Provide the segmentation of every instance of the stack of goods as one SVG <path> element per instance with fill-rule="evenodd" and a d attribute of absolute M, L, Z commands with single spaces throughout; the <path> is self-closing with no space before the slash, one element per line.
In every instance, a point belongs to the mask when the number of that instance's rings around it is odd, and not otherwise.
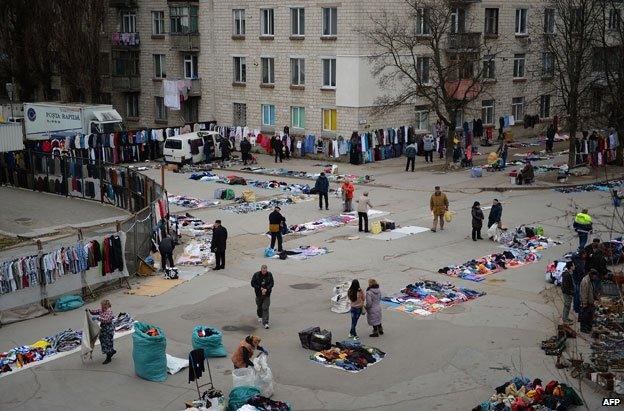
<path fill-rule="evenodd" d="M 461 287 L 457 288 L 450 283 L 442 283 L 426 280 L 407 285 L 399 294 L 383 297 L 381 301 L 399 311 L 422 316 L 427 316 L 440 311 L 447 307 L 459 304 L 472 299 L 475 299 L 486 294 L 485 292 L 481 292 L 466 288 Z"/>
<path fill-rule="evenodd" d="M 164 332 L 159 327 L 145 323 L 138 322 L 134 324 L 135 331 L 133 334 L 133 360 L 136 374 L 142 378 L 151 381 L 164 382 L 167 378 L 166 339 Z"/>
<path fill-rule="evenodd" d="M 252 408 L 247 408 L 244 410 L 250 411 L 254 410 L 261 411 L 291 411 L 291 407 L 286 403 L 282 401 L 272 400 L 268 398 L 261 396 L 254 396 L 247 401 L 247 405 Z"/>
<path fill-rule="evenodd" d="M 555 381 L 551 381 L 543 387 L 541 379 L 536 379 L 531 382 L 527 377 L 515 377 L 510 381 L 496 388 L 496 393 L 488 400 L 478 405 L 471 410 L 476 411 L 511 410 L 528 410 L 545 408 L 551 410 L 566 410 L 571 407 L 583 405 L 583 402 L 573 388 L 565 384 Z"/>
<path fill-rule="evenodd" d="M 310 360 L 317 363 L 328 367 L 341 369 L 349 372 L 356 373 L 361 371 L 367 367 L 380 361 L 384 358 L 386 354 L 377 348 L 373 347 L 363 346 L 359 341 L 347 340 L 342 342 L 337 343 L 327 350 L 320 351 L 310 356 Z"/>
<path fill-rule="evenodd" d="M 329 251 L 326 247 L 308 246 L 300 246 L 296 248 L 289 250 L 285 250 L 284 253 L 288 259 L 303 260 L 313 257 L 329 253 Z M 280 254 L 275 254 L 268 257 L 276 259 L 282 258 Z"/>
<path fill-rule="evenodd" d="M 310 179 L 315 180 L 319 177 L 320 173 L 311 173 L 303 171 L 288 170 L 282 168 L 274 169 L 270 169 L 262 167 L 243 167 L 241 171 L 248 171 L 259 174 L 274 175 L 285 177 L 290 177 Z M 351 181 L 351 182 L 359 184 L 364 184 L 375 180 L 370 175 L 363 176 L 336 174 L 326 174 L 326 176 L 330 181 L 335 182 Z"/>
<path fill-rule="evenodd" d="M 614 188 L 620 187 L 624 185 L 624 180 L 614 180 L 614 181 L 599 183 L 581 185 L 569 187 L 561 187 L 555 188 L 552 190 L 562 193 L 572 193 L 583 192 L 600 191 L 607 192 Z"/>
<path fill-rule="evenodd" d="M 169 203 L 182 207 L 187 208 L 194 208 L 209 207 L 218 205 L 220 203 L 217 201 L 202 200 L 193 197 L 187 196 L 168 195 L 168 199 Z"/>

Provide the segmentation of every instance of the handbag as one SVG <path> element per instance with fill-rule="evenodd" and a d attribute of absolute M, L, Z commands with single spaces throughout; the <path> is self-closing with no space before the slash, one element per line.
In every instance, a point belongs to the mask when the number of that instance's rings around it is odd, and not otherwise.
<path fill-rule="evenodd" d="M 447 210 L 444 214 L 444 220 L 447 222 L 451 222 L 453 218 L 453 216 L 451 212 Z"/>

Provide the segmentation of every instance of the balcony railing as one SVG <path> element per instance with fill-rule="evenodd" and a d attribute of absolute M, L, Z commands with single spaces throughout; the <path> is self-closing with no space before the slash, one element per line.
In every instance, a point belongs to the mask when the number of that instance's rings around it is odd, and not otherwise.
<path fill-rule="evenodd" d="M 132 33 L 113 32 L 111 35 L 111 43 L 113 46 L 117 46 L 138 47 L 140 44 L 140 37 L 138 32 Z"/>
<path fill-rule="evenodd" d="M 141 87 L 140 81 L 140 77 L 136 76 L 111 76 L 111 84 L 112 90 L 117 91 L 140 91 Z"/>
<path fill-rule="evenodd" d="M 457 52 L 462 51 L 476 51 L 480 48 L 481 44 L 481 32 L 473 32 L 471 33 L 454 33 L 448 35 L 448 50 Z"/>
<path fill-rule="evenodd" d="M 109 7 L 126 8 L 136 8 L 137 6 L 137 0 L 109 0 Z"/>
<path fill-rule="evenodd" d="M 170 36 L 172 49 L 179 51 L 199 51 L 200 47 L 200 40 L 199 33 L 185 34 L 176 34 L 172 33 Z"/>
<path fill-rule="evenodd" d="M 188 95 L 193 96 L 201 96 L 202 92 L 201 84 L 201 80 L 202 79 L 199 78 L 195 79 L 191 79 L 191 87 L 188 92 Z"/>

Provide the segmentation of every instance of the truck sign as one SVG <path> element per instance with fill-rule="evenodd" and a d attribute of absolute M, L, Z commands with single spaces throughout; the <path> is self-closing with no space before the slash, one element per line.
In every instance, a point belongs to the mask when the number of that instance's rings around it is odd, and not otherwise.
<path fill-rule="evenodd" d="M 27 108 L 25 119 L 26 139 L 46 139 L 50 137 L 50 133 L 61 132 L 79 132 L 83 129 L 82 114 L 79 108 L 49 105 L 51 106 L 31 106 Z"/>

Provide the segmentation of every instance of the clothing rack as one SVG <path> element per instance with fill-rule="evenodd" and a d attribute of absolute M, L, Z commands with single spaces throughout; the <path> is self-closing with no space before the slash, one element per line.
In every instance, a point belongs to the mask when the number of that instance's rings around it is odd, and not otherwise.
<path fill-rule="evenodd" d="M 202 395 L 200 389 L 209 385 L 211 390 L 214 390 L 213 380 L 210 367 L 209 361 L 207 357 L 204 357 L 205 364 L 206 363 L 210 381 L 204 384 L 200 385 L 198 379 L 200 378 L 196 375 L 195 368 L 192 363 L 192 357 L 189 351 L 189 359 L 190 363 L 189 366 L 192 371 L 197 390 L 198 400 L 203 400 Z"/>

